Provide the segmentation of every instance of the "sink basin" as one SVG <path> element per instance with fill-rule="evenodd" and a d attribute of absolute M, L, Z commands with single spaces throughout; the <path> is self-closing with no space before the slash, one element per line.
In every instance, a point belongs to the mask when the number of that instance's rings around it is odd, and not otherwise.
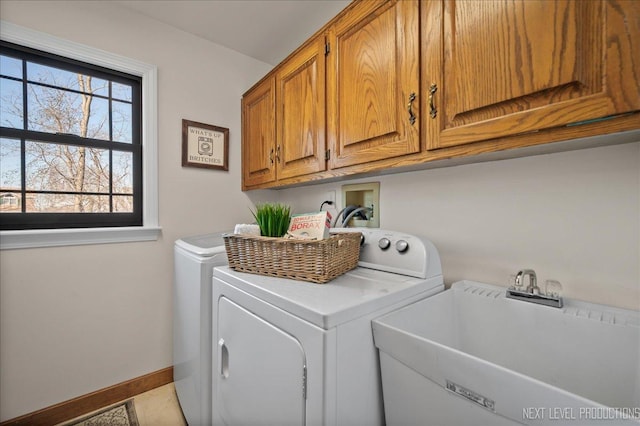
<path fill-rule="evenodd" d="M 460 281 L 448 290 L 372 321 L 374 339 L 380 355 L 386 418 L 388 424 L 476 425 L 481 424 L 573 424 L 578 425 L 601 424 L 640 424 L 640 312 L 581 302 L 565 298 L 565 307 L 556 308 L 505 298 L 505 288 L 469 281 Z"/>

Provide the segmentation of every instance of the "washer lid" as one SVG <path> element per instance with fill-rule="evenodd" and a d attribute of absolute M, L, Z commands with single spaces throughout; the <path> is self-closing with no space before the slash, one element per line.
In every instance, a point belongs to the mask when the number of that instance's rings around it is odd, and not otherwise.
<path fill-rule="evenodd" d="M 226 266 L 214 268 L 215 277 L 258 298 L 324 329 L 328 329 L 423 293 L 431 294 L 444 290 L 442 275 L 426 279 L 422 279 L 359 267 L 325 284 L 317 284 L 308 282 L 237 272 Z"/>
<path fill-rule="evenodd" d="M 197 255 L 204 257 L 208 257 L 225 251 L 223 235 L 227 233 L 222 232 L 220 233 L 214 233 L 210 234 L 187 237 L 177 240 L 176 239 L 175 245 Z"/>

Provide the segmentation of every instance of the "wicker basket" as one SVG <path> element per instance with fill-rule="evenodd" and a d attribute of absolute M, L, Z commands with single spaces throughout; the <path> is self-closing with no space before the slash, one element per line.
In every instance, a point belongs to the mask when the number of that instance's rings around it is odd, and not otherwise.
<path fill-rule="evenodd" d="M 356 267 L 359 259 L 359 253 L 361 234 L 357 232 L 333 233 L 327 240 L 311 241 L 232 234 L 224 235 L 225 246 L 230 267 L 237 271 L 321 283 L 325 283 Z"/>

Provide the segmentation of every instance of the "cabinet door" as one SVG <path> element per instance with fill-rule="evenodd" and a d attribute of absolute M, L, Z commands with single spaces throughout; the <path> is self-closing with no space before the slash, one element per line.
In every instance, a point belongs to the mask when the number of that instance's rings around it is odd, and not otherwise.
<path fill-rule="evenodd" d="M 306 372 L 304 351 L 297 339 L 224 297 L 220 297 L 218 304 L 218 342 L 215 342 L 218 355 L 214 373 L 217 377 L 215 381 L 213 408 L 226 425 L 304 425 L 306 408 L 305 391 Z"/>
<path fill-rule="evenodd" d="M 274 119 L 275 105 L 275 79 L 271 77 L 266 79 L 245 95 L 242 100 L 242 163 L 243 189 L 253 186 L 274 181 L 276 177 L 275 158 L 275 123 Z"/>
<path fill-rule="evenodd" d="M 277 178 L 282 179 L 326 170 L 325 149 L 325 74 L 324 35 L 304 47 L 293 56 L 287 59 L 276 74 L 276 102 L 277 144 L 276 148 Z"/>
<path fill-rule="evenodd" d="M 493 0 L 473 1 L 434 0 L 423 3 L 422 13 L 423 73 L 423 103 L 427 145 L 430 149 L 452 146 L 573 124 L 640 109 L 640 2 L 621 0 L 553 0 Z M 436 88 L 429 103 L 429 89 L 433 84 Z"/>
<path fill-rule="evenodd" d="M 398 1 L 360 1 L 329 29 L 329 54 L 327 58 L 327 118 L 331 168 L 335 168 L 368 162 L 418 152 L 420 148 L 419 133 L 419 40 L 419 6 L 417 1 L 402 0 Z"/>

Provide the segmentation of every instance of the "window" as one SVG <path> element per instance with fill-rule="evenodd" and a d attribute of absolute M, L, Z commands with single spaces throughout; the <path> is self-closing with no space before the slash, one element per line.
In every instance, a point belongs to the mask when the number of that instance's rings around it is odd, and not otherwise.
<path fill-rule="evenodd" d="M 0 55 L 0 191 L 19 200 L 0 209 L 0 229 L 30 229 L 120 226 L 142 226 L 142 214 L 141 78 L 16 45 L 2 41 Z"/>
<path fill-rule="evenodd" d="M 83 227 L 65 227 L 55 224 L 56 228 L 42 229 L 31 228 L 11 230 L 0 230 L 0 250 L 25 248 L 157 240 L 161 232 L 158 221 L 158 162 L 157 119 L 157 67 L 140 61 L 26 28 L 1 20 L 0 29 L 0 40 L 62 57 L 71 59 L 89 67 L 100 67 L 130 76 L 139 77 L 141 88 L 141 116 L 140 124 L 141 144 L 131 150 L 138 149 L 141 153 L 141 176 L 133 179 L 141 179 L 141 202 L 142 226 L 119 226 L 115 224 L 96 225 L 82 224 Z M 68 214 L 87 217 L 132 215 L 125 212 L 92 213 L 82 212 Z M 14 203 L 8 195 L 22 197 L 21 191 L 6 192 L 2 190 L 0 194 L 5 196 L 8 203 Z M 1 133 L 0 138 L 22 140 L 22 136 Z M 77 146 L 68 141 L 55 140 L 51 141 L 62 145 Z M 112 141 L 96 138 L 95 145 L 106 144 Z M 27 200 L 15 199 L 15 206 L 30 202 L 27 196 Z M 9 213 L 0 213 L 0 222 L 4 222 Z M 0 204 L 0 209 L 15 208 Z M 14 127 L 7 127 L 9 133 L 16 131 Z M 53 135 L 54 138 L 62 138 L 66 135 Z M 36 213 L 40 215 L 48 215 L 51 213 Z M 133 182 L 134 189 L 139 182 Z M 121 193 L 110 194 L 116 197 Z M 112 96 L 116 101 L 121 98 Z M 131 148 L 135 145 L 132 139 Z M 118 83 L 117 79 L 110 79 Z"/>

